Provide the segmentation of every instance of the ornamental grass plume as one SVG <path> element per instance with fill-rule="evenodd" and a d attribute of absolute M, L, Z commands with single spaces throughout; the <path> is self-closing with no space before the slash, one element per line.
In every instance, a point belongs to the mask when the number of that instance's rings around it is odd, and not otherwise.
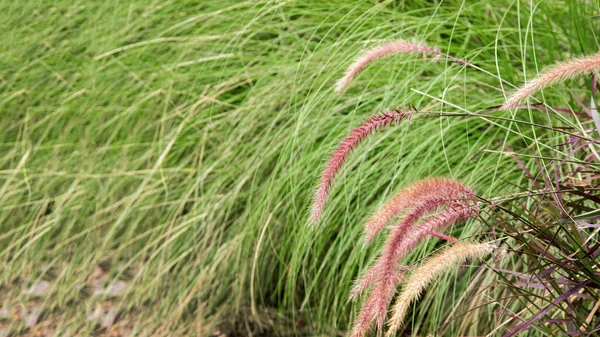
<path fill-rule="evenodd" d="M 388 222 L 409 207 L 413 206 L 418 202 L 432 195 L 443 198 L 452 199 L 458 199 L 473 194 L 472 190 L 459 182 L 445 178 L 429 178 L 417 182 L 403 189 L 396 194 L 373 214 L 365 224 L 365 242 L 370 242 L 376 235 L 380 231 L 386 226 Z"/>
<path fill-rule="evenodd" d="M 474 196 L 473 192 L 462 194 L 457 196 L 437 195 L 438 190 L 432 190 L 428 195 L 416 200 L 409 211 L 398 225 L 394 227 L 379 257 L 374 264 L 357 282 L 350 295 L 352 300 L 366 289 L 371 286 L 372 290 L 362 307 L 356 319 L 351 333 L 351 337 L 359 337 L 364 336 L 374 319 L 377 323 L 378 329 L 382 331 L 383 323 L 387 310 L 398 284 L 402 281 L 406 267 L 401 268 L 397 266 L 401 259 L 426 237 L 432 235 L 433 231 L 445 228 L 456 221 L 464 220 L 477 214 L 477 207 L 475 203 L 470 202 Z M 425 219 L 421 224 L 414 226 L 423 216 L 439 208 L 444 209 L 437 214 Z M 441 181 L 439 185 L 453 185 L 448 189 L 453 188 L 460 189 L 451 181 Z M 463 191 L 469 191 L 464 185 L 459 187 Z"/>
<path fill-rule="evenodd" d="M 457 265 L 461 264 L 471 259 L 482 259 L 496 248 L 490 244 L 463 242 L 457 242 L 441 253 L 429 259 L 419 268 L 413 272 L 403 286 L 403 291 L 399 296 L 393 310 L 393 315 L 390 321 L 390 326 L 386 334 L 387 337 L 391 337 L 402 325 L 405 316 L 411 303 L 419 298 L 420 294 L 437 278 Z"/>
<path fill-rule="evenodd" d="M 350 294 L 350 299 L 354 299 L 367 288 L 388 276 L 393 267 L 422 240 L 428 236 L 433 235 L 434 231 L 444 228 L 457 221 L 465 220 L 476 215 L 477 211 L 477 205 L 471 205 L 466 202 L 455 202 L 452 206 L 438 214 L 429 218 L 421 224 L 413 227 L 413 225 L 418 219 L 420 211 L 428 206 L 420 206 L 405 216 L 398 226 L 393 228 L 386 243 L 382 249 L 382 253 L 375 263 L 356 283 Z M 443 204 L 438 204 L 439 208 Z M 426 204 L 431 201 L 425 201 Z"/>
<path fill-rule="evenodd" d="M 314 194 L 313 203 L 311 209 L 310 222 L 313 226 L 320 220 L 325 202 L 329 194 L 331 185 L 336 175 L 349 155 L 360 143 L 365 138 L 380 128 L 399 122 L 406 118 L 411 118 L 412 112 L 416 110 L 412 107 L 408 109 L 395 108 L 389 111 L 385 111 L 380 115 L 378 114 L 371 117 L 356 128 L 345 138 L 341 141 L 339 145 L 331 155 L 327 164 L 321 175 L 320 182 Z"/>
<path fill-rule="evenodd" d="M 376 282 L 381 271 L 390 267 L 385 264 L 394 265 L 420 241 L 425 237 L 413 238 L 412 247 L 402 252 L 397 251 L 405 238 L 410 238 L 411 231 L 418 220 L 428 213 L 444 206 L 451 208 L 439 213 L 438 217 L 442 217 L 449 212 L 452 217 L 448 221 L 447 225 L 456 220 L 453 216 L 461 214 L 463 211 L 468 212 L 473 207 L 466 202 L 474 198 L 474 192 L 458 182 L 446 180 L 442 181 L 438 185 L 438 190 L 431 189 L 430 194 L 423 196 L 412 203 L 411 211 L 407 213 L 399 224 L 392 228 L 392 232 L 389 236 L 387 244 L 384 246 L 382 256 L 376 261 L 375 265 L 360 278 L 351 292 L 350 299 L 354 298 L 372 284 Z M 430 227 L 421 229 L 425 236 L 430 235 L 442 238 L 449 241 L 450 238 L 436 232 L 437 228 L 445 228 L 444 223 Z M 447 191 L 437 196 L 438 191 Z M 453 195 L 451 191 L 453 188 L 457 192 Z M 428 221 L 435 221 L 435 216 Z M 473 211 L 471 215 L 475 214 Z"/>
<path fill-rule="evenodd" d="M 600 53 L 592 56 L 581 58 L 576 58 L 565 62 L 559 63 L 547 69 L 539 76 L 510 95 L 500 109 L 505 110 L 517 107 L 519 102 L 536 92 L 551 85 L 589 73 L 599 72 L 600 68 Z"/>
<path fill-rule="evenodd" d="M 381 45 L 373 48 L 357 59 L 347 68 L 344 77 L 337 81 L 336 88 L 336 93 L 341 94 L 355 76 L 359 73 L 370 63 L 384 56 L 392 54 L 401 53 L 407 54 L 426 53 L 440 54 L 439 48 L 432 48 L 424 44 L 413 43 L 401 40 Z"/>

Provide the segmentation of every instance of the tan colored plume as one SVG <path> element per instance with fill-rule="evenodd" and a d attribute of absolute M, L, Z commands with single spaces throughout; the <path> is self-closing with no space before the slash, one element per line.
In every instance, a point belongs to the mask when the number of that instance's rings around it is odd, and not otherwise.
<path fill-rule="evenodd" d="M 509 96 L 505 103 L 502 105 L 501 110 L 505 110 L 517 107 L 519 102 L 538 91 L 554 84 L 562 82 L 566 80 L 578 77 L 582 75 L 596 72 L 600 70 L 600 53 L 592 56 L 581 58 L 576 58 L 565 62 L 559 63 L 545 70 L 539 76 L 520 88 Z"/>
<path fill-rule="evenodd" d="M 495 248 L 493 245 L 487 244 L 464 242 L 457 242 L 441 253 L 429 259 L 419 268 L 413 272 L 404 284 L 402 293 L 399 295 L 393 311 L 393 315 L 390 321 L 390 326 L 386 334 L 387 337 L 393 336 L 396 331 L 401 327 L 405 316 L 411 303 L 419 298 L 420 294 L 437 278 L 457 265 L 461 264 L 470 259 L 480 259 L 492 252 Z"/>

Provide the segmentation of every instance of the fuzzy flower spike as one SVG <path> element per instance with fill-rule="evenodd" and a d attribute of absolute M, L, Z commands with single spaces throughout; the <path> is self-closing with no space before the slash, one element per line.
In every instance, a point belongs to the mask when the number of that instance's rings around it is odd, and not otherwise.
<path fill-rule="evenodd" d="M 438 180 L 437 189 L 432 189 L 427 192 L 423 191 L 417 199 L 411 201 L 410 209 L 396 226 L 392 227 L 387 243 L 383 248 L 381 256 L 370 270 L 366 272 L 356 284 L 351 293 L 351 298 L 355 297 L 376 281 L 380 270 L 388 268 L 385 264 L 394 265 L 420 241 L 427 235 L 440 236 L 435 230 L 443 228 L 453 222 L 474 216 L 478 210 L 477 204 L 473 202 L 475 195 L 473 190 L 456 181 L 446 180 Z M 429 218 L 419 227 L 414 227 L 420 219 L 436 210 L 441 210 L 438 214 Z M 409 247 L 402 252 L 398 250 L 403 247 L 404 239 L 409 239 Z M 422 181 L 409 186 L 406 190 L 410 190 L 415 186 L 421 186 Z M 415 233 L 423 236 L 414 237 Z"/>
<path fill-rule="evenodd" d="M 440 54 L 439 49 L 430 47 L 424 44 L 413 43 L 400 40 L 378 46 L 368 51 L 349 66 L 346 71 L 344 77 L 337 81 L 336 90 L 337 94 L 341 94 L 356 75 L 362 71 L 367 65 L 376 60 L 387 55 L 400 53 L 405 54 L 416 54 L 427 53 Z"/>
<path fill-rule="evenodd" d="M 471 259 L 482 259 L 496 248 L 492 245 L 488 244 L 464 242 L 459 242 L 454 244 L 448 249 L 426 261 L 422 266 L 412 273 L 410 277 L 406 280 L 403 287 L 403 291 L 397 299 L 390 322 L 390 326 L 386 334 L 387 337 L 391 337 L 402 325 L 405 316 L 411 303 L 420 297 L 420 294 L 436 279 L 454 267 Z"/>
<path fill-rule="evenodd" d="M 586 74 L 598 72 L 600 69 L 600 53 L 588 57 L 572 59 L 566 62 L 559 63 L 547 69 L 539 76 L 510 95 L 500 110 L 505 110 L 517 107 L 519 102 L 538 91 L 554 84 Z"/>
<path fill-rule="evenodd" d="M 464 197 L 472 195 L 473 191 L 469 188 L 457 181 L 445 178 L 429 178 L 417 182 L 403 189 L 395 195 L 374 213 L 365 224 L 365 242 L 370 242 L 375 236 L 380 231 L 386 226 L 388 222 L 402 212 L 428 197 L 433 195 L 439 198 L 450 200 Z"/>
<path fill-rule="evenodd" d="M 409 211 L 398 225 L 393 228 L 386 243 L 382 249 L 380 256 L 371 268 L 365 272 L 357 282 L 349 298 L 354 298 L 368 288 L 372 288 L 356 319 L 351 333 L 351 337 L 363 337 L 373 321 L 377 321 L 377 326 L 380 332 L 382 331 L 384 318 L 397 286 L 402 280 L 407 267 L 398 267 L 398 263 L 421 241 L 432 234 L 432 231 L 443 229 L 455 222 L 467 219 L 476 215 L 478 211 L 477 205 L 473 201 L 473 191 L 463 194 L 468 188 L 452 182 L 440 183 L 440 190 L 443 185 L 450 185 L 454 187 L 446 186 L 447 190 L 454 189 L 462 191 L 456 195 L 440 193 L 434 190 L 414 203 Z M 424 219 L 421 223 L 417 224 L 424 216 L 439 209 L 442 211 Z"/>
<path fill-rule="evenodd" d="M 331 155 L 326 166 L 321 175 L 319 184 L 314 194 L 313 203 L 311 208 L 310 223 L 315 226 L 319 221 L 323 211 L 324 206 L 329 194 L 331 185 L 336 175 L 339 171 L 349 155 L 361 142 L 361 141 L 374 132 L 379 129 L 399 122 L 406 118 L 411 118 L 414 107 L 406 110 L 396 108 L 371 117 L 356 128 L 345 138 L 341 141 L 339 145 Z"/>

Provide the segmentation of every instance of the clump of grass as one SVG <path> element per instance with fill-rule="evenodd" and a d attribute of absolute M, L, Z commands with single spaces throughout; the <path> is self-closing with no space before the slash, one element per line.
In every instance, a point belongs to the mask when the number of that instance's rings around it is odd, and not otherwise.
<path fill-rule="evenodd" d="M 511 197 L 490 205 L 497 210 L 490 219 L 504 236 L 513 239 L 506 242 L 510 244 L 509 251 L 519 258 L 512 270 L 496 269 L 501 283 L 514 294 L 513 302 L 522 305 L 521 320 L 513 321 L 502 336 L 508 337 L 539 330 L 552 335 L 592 335 L 598 332 L 600 321 L 597 313 L 600 306 L 600 265 L 597 258 L 600 254 L 600 245 L 598 239 L 598 213 L 600 181 L 597 146 L 600 140 L 588 137 L 586 130 L 582 128 L 579 135 L 573 135 L 544 155 L 532 155 L 533 168 L 528 168 L 516 153 L 511 154 L 530 181 L 525 193 L 519 197 Z M 598 127 L 598 117 L 593 96 L 597 85 L 597 72 L 600 67 L 600 54 L 589 57 L 571 60 L 551 67 L 535 79 L 515 92 L 506 102 L 503 108 L 512 108 L 521 100 L 539 90 L 556 83 L 592 72 L 590 105 L 586 106 L 579 98 L 573 96 L 581 108 L 589 113 Z"/>
<path fill-rule="evenodd" d="M 481 153 L 503 143 L 520 152 L 531 147 L 545 148 L 565 139 L 554 131 L 525 128 L 510 120 L 430 118 L 408 132 L 390 133 L 364 146 L 379 151 L 365 160 L 362 174 L 350 177 L 346 188 L 331 200 L 330 224 L 318 237 L 298 229 L 313 191 L 308 172 L 329 153 L 321 142 L 343 123 L 388 106 L 428 100 L 428 109 L 476 111 L 501 101 L 486 74 L 430 62 L 421 68 L 412 63 L 383 71 L 361 84 L 360 96 L 332 100 L 329 90 L 344 60 L 355 56 L 356 49 L 342 46 L 409 35 L 471 59 L 504 79 L 515 78 L 522 67 L 516 46 L 521 45 L 522 58 L 541 65 L 568 54 L 588 53 L 597 49 L 592 32 L 597 32 L 596 7 L 589 1 L 541 2 L 532 7 L 505 0 L 468 2 L 448 0 L 440 7 L 413 1 L 362 2 L 349 5 L 331 2 L 210 1 L 136 1 L 122 2 L 59 1 L 3 1 L 2 58 L 0 70 L 1 146 L 0 193 L 1 303 L 27 303 L 21 292 L 24 280 L 54 272 L 55 292 L 39 302 L 45 311 L 39 325 L 26 331 L 8 331 L 9 335 L 40 333 L 40 325 L 48 321 L 60 328 L 55 334 L 114 334 L 86 324 L 86 290 L 79 291 L 96 261 L 108 261 L 113 273 L 128 265 L 134 266 L 130 293 L 118 303 L 125 309 L 115 323 L 134 326 L 130 335 L 150 333 L 154 336 L 269 335 L 317 334 L 332 336 L 347 330 L 353 306 L 344 304 L 351 280 L 373 250 L 354 249 L 363 229 L 351 224 L 367 215 L 364 205 L 397 185 L 431 176 L 455 176 L 486 195 L 519 190 L 524 178 L 508 157 Z M 486 309 L 474 310 L 448 324 L 439 324 L 458 308 L 452 305 L 469 283 L 443 279 L 437 284 L 444 297 L 428 291 L 415 309 L 414 331 L 440 329 L 439 336 L 483 335 L 490 326 L 507 327 L 508 315 L 541 305 L 539 301 L 506 307 L 507 315 L 490 315 Z M 578 152 L 564 168 L 582 173 L 581 180 L 591 179 L 590 165 L 582 165 L 583 152 Z M 424 255 L 437 240 L 427 240 L 404 261 Z M 469 236 L 480 229 L 475 221 L 456 231 L 457 237 Z M 558 126 L 574 127 L 569 116 L 544 120 Z M 527 331 L 533 336 L 550 335 L 552 327 Z M 521 34 L 523 18 L 528 18 L 532 34 Z M 537 206 L 525 204 L 514 208 L 520 214 Z M 0 335 L 5 334 L 6 319 L 0 317 Z M 553 309 L 536 323 L 555 318 Z M 547 115 L 532 112 L 531 123 Z M 491 279 L 492 273 L 481 269 L 477 273 Z M 598 225 L 591 216 L 579 221 Z M 594 296 L 593 288 L 585 286 L 585 295 Z M 537 158 L 548 153 L 526 153 Z M 598 326 L 593 314 L 589 326 Z M 592 199 L 583 204 L 593 209 Z"/>
<path fill-rule="evenodd" d="M 536 170 L 527 169 L 532 180 L 529 190 L 520 197 L 513 197 L 492 204 L 496 210 L 490 218 L 499 234 L 507 238 L 508 250 L 518 261 L 512 269 L 495 269 L 500 281 L 513 295 L 513 302 L 522 305 L 521 320 L 512 322 L 503 337 L 513 336 L 536 329 L 552 334 L 585 335 L 596 333 L 600 322 L 597 313 L 600 301 L 600 264 L 597 258 L 600 254 L 600 245 L 597 237 L 599 225 L 597 208 L 600 203 L 598 192 L 600 188 L 598 166 L 593 146 L 597 141 L 578 140 L 564 145 L 569 149 L 567 156 L 547 157 L 548 163 L 544 165 L 536 158 Z"/>
<path fill-rule="evenodd" d="M 397 266 L 403 257 L 423 239 L 431 235 L 455 241 L 454 239 L 435 232 L 454 222 L 476 216 L 480 208 L 474 201 L 474 191 L 459 183 L 441 179 L 433 179 L 420 182 L 401 191 L 372 216 L 365 226 L 365 241 L 369 242 L 393 218 L 405 209 L 410 208 L 398 225 L 393 228 L 378 258 L 372 267 L 363 274 L 351 292 L 350 298 L 354 299 L 368 288 L 372 288 L 357 316 L 350 334 L 354 337 L 362 337 L 375 320 L 378 330 L 382 330 L 386 312 L 398 283 L 402 281 L 407 268 Z M 477 257 L 491 249 L 469 251 L 466 247 L 458 245 L 456 251 L 450 250 L 450 254 L 434 259 L 415 274 L 399 299 L 388 335 L 393 334 L 400 326 L 410 303 L 418 296 L 424 287 L 454 261 L 457 263 L 469 257 Z M 505 109 L 516 106 L 522 99 L 547 86 L 600 68 L 600 57 L 594 56 L 584 59 L 577 59 L 552 67 L 530 83 L 516 91 L 500 109 Z M 332 155 L 316 195 L 311 219 L 314 223 L 319 217 L 333 177 L 356 142 L 351 135 L 347 146 L 344 141 L 338 150 Z M 400 43 L 385 45 L 369 52 L 350 67 L 345 76 L 338 83 L 338 92 L 344 89 L 351 79 L 367 64 L 381 56 L 396 52 L 434 51 L 430 48 Z M 506 334 L 517 333 L 528 328 L 523 325 L 530 324 L 547 313 L 546 308 L 530 320 L 520 324 Z M 440 212 L 417 224 L 425 214 L 441 210 Z M 582 289 L 592 282 L 586 281 L 579 284 L 577 290 Z M 363 129 L 359 128 L 357 140 L 362 138 Z M 523 163 L 517 158 L 519 165 L 524 168 Z M 560 296 L 560 301 L 564 300 L 565 296 Z M 571 294 L 574 290 L 566 293 Z"/>

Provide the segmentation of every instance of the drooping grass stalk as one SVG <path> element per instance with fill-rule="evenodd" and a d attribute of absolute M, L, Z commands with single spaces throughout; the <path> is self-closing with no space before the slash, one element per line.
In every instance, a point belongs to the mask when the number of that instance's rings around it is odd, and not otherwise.
<path fill-rule="evenodd" d="M 576 58 L 565 62 L 559 63 L 547 69 L 539 76 L 520 88 L 510 95 L 500 109 L 505 110 L 517 107 L 519 102 L 538 91 L 554 84 L 586 74 L 594 73 L 600 71 L 600 54 L 596 54 L 592 56 L 581 58 Z"/>
<path fill-rule="evenodd" d="M 469 207 L 465 202 L 474 198 L 474 192 L 467 187 L 455 181 L 442 180 L 437 183 L 437 188 L 432 188 L 428 190 L 429 195 L 423 195 L 411 204 L 411 211 L 407 213 L 399 223 L 394 227 L 381 256 L 373 267 L 365 273 L 363 277 L 357 282 L 351 293 L 351 298 L 355 297 L 380 278 L 379 273 L 383 270 L 389 269 L 389 265 L 397 264 L 406 252 L 398 254 L 395 250 L 417 222 L 421 218 L 428 213 L 442 207 Z M 430 228 L 425 234 L 439 237 L 444 235 L 434 231 L 438 228 Z M 417 181 L 413 186 L 420 185 Z"/>
<path fill-rule="evenodd" d="M 375 319 L 378 331 L 382 331 L 386 311 L 396 290 L 397 285 L 402 282 L 406 268 L 398 268 L 394 265 L 386 265 L 387 270 L 381 270 L 380 273 L 381 278 L 371 293 L 364 303 L 359 313 L 355 319 L 353 327 L 349 336 L 356 337 L 363 337 Z"/>
<path fill-rule="evenodd" d="M 385 245 L 382 255 L 376 264 L 358 283 L 351 293 L 353 297 L 371 282 L 374 288 L 365 302 L 354 323 L 351 336 L 356 337 L 364 336 L 373 320 L 377 321 L 377 328 L 382 331 L 385 315 L 399 281 L 402 279 L 403 270 L 396 267 L 397 262 L 409 252 L 433 230 L 447 227 L 452 223 L 472 217 L 474 213 L 470 206 L 465 205 L 449 209 L 441 214 L 431 218 L 424 223 L 408 233 L 401 231 L 395 232 Z"/>
<path fill-rule="evenodd" d="M 400 40 L 378 46 L 368 51 L 358 58 L 348 67 L 343 77 L 337 81 L 336 88 L 336 93 L 341 94 L 356 75 L 362 71 L 368 64 L 380 58 L 388 55 L 400 53 L 407 54 L 430 53 L 439 54 L 439 49 L 430 47 L 425 44 L 420 44 Z"/>
<path fill-rule="evenodd" d="M 395 255 L 394 247 L 399 245 L 403 239 L 402 235 L 398 235 L 393 238 L 389 238 L 382 255 L 373 267 L 364 274 L 357 282 L 351 293 L 350 299 L 353 299 L 381 277 L 378 273 L 387 268 L 385 264 L 396 264 L 405 254 Z M 408 231 L 425 212 L 431 208 L 437 208 L 442 206 L 447 201 L 442 198 L 429 198 L 425 200 L 412 211 L 394 228 L 392 233 L 405 233 L 402 231 Z M 443 234 L 435 232 L 435 229 L 431 229 L 425 234 L 437 237 L 444 236 L 444 239 L 450 241 L 453 239 L 446 238 Z"/>
<path fill-rule="evenodd" d="M 413 206 L 424 199 L 433 195 L 439 198 L 455 199 L 459 199 L 467 195 L 471 195 L 473 190 L 456 181 L 445 178 L 430 178 L 419 181 L 407 187 L 399 192 L 375 212 L 365 224 L 365 242 L 370 242 L 376 235 L 393 218 L 409 207 Z M 434 202 L 429 204 L 437 207 Z"/>
<path fill-rule="evenodd" d="M 514 87 L 513 85 L 499 76 L 488 71 L 472 63 L 457 57 L 452 56 L 446 53 L 441 52 L 438 47 L 430 47 L 425 44 L 412 43 L 402 40 L 396 41 L 375 47 L 367 51 L 350 65 L 345 71 L 345 75 L 336 82 L 336 93 L 341 94 L 353 79 L 359 73 L 371 63 L 382 57 L 389 55 L 398 53 L 407 54 L 414 54 L 419 53 L 434 54 L 436 59 L 440 57 L 445 57 L 449 60 L 465 66 L 470 67 L 482 73 L 490 76 L 509 86 Z M 505 92 L 500 88 L 491 87 L 503 92 Z M 482 84 L 488 86 L 488 84 Z"/>
<path fill-rule="evenodd" d="M 364 335 L 373 321 L 377 322 L 378 330 L 382 331 L 385 314 L 390 303 L 398 283 L 403 277 L 405 269 L 399 269 L 397 265 L 405 255 L 413 249 L 417 244 L 434 231 L 447 227 L 454 222 L 474 216 L 478 208 L 469 202 L 473 195 L 464 184 L 460 186 L 451 181 L 439 181 L 438 188 L 429 190 L 429 195 L 424 196 L 412 205 L 412 209 L 392 231 L 379 257 L 375 263 L 357 282 L 350 295 L 352 300 L 369 287 L 373 288 L 354 322 L 351 336 L 358 337 Z M 445 189 L 440 184 L 446 184 L 448 190 L 455 189 L 461 191 L 460 199 L 455 195 L 435 194 L 440 190 Z M 427 219 L 420 225 L 413 227 L 424 215 L 438 208 L 445 208 L 442 212 Z"/>
<path fill-rule="evenodd" d="M 441 253 L 429 259 L 419 268 L 413 272 L 405 283 L 403 291 L 396 302 L 390 322 L 390 326 L 386 334 L 390 337 L 401 327 L 405 316 L 411 303 L 416 300 L 427 287 L 436 279 L 456 266 L 470 259 L 480 259 L 484 257 L 495 249 L 494 245 L 468 242 L 457 242 Z"/>
<path fill-rule="evenodd" d="M 310 222 L 313 226 L 319 221 L 322 214 L 324 205 L 329 195 L 331 185 L 336 175 L 339 171 L 349 155 L 358 145 L 361 141 L 374 132 L 379 129 L 401 121 L 412 116 L 413 109 L 406 109 L 397 108 L 372 116 L 358 127 L 352 130 L 348 136 L 342 140 L 336 149 L 331 155 L 326 166 L 321 175 L 319 184 L 314 194 L 313 203 L 311 209 Z"/>

